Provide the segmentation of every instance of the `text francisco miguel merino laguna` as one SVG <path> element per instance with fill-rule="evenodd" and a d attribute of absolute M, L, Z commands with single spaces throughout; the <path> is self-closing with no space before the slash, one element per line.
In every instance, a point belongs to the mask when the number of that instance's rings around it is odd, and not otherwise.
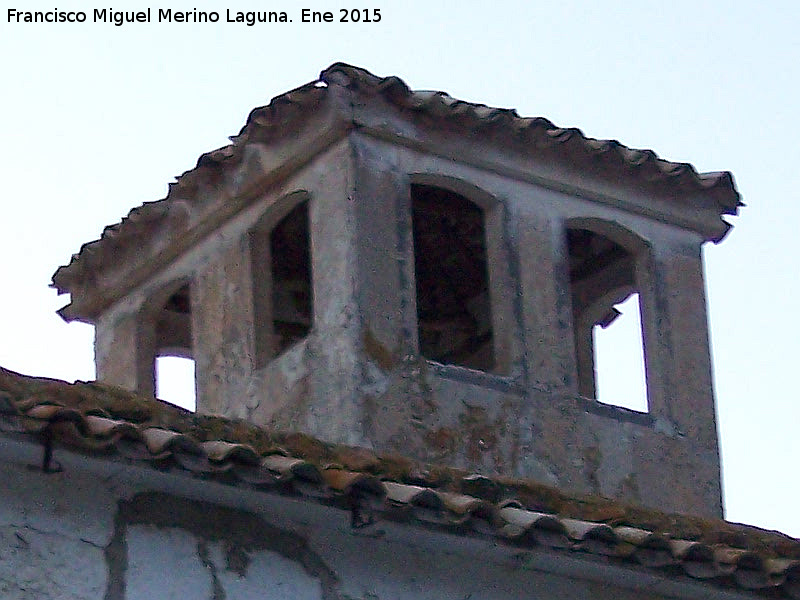
<path fill-rule="evenodd" d="M 12 23 L 83 23 L 87 21 L 96 22 L 112 23 L 116 26 L 121 26 L 126 23 L 151 23 L 155 14 L 157 22 L 182 23 L 216 23 L 221 21 L 231 23 L 239 23 L 251 26 L 257 23 L 279 23 L 292 21 L 285 11 L 237 11 L 226 8 L 224 21 L 218 11 L 179 11 L 171 9 L 148 9 L 139 11 L 116 11 L 112 9 L 92 9 L 91 20 L 85 11 L 64 11 L 56 8 L 50 11 L 28 11 L 11 8 L 7 10 L 7 22 Z M 305 8 L 302 16 L 305 23 L 306 13 L 313 14 Z"/>

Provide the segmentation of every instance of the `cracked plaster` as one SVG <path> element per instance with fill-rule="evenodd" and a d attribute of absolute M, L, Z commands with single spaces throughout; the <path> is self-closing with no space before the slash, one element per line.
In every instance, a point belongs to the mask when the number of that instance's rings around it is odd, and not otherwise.
<path fill-rule="evenodd" d="M 5 599 L 126 600 L 137 598 L 196 598 L 212 600 L 241 600 L 267 597 L 332 600 L 435 600 L 444 599 L 497 600 L 514 597 L 580 599 L 592 597 L 620 600 L 675 597 L 744 599 L 745 595 L 713 592 L 690 582 L 671 582 L 631 568 L 623 569 L 582 557 L 512 547 L 469 536 L 456 536 L 388 521 L 379 521 L 365 529 L 352 530 L 347 512 L 285 497 L 100 459 L 91 459 L 58 448 L 54 457 L 64 465 L 61 473 L 43 473 L 39 468 L 11 463 L 3 464 L 3 501 L 0 526 L 0 597 Z M 36 465 L 42 449 L 30 444 L 24 461 Z M 36 504 L 36 494 L 58 494 L 57 501 Z M 92 519 L 100 524 L 94 534 L 85 521 Z"/>

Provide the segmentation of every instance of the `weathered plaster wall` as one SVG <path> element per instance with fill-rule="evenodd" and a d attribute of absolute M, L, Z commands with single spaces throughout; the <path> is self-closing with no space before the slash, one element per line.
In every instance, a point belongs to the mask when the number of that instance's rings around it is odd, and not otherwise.
<path fill-rule="evenodd" d="M 117 498 L 110 488 L 84 473 L 56 473 L 51 477 L 42 473 L 35 459 L 36 448 L 29 448 L 20 461 L 10 457 L 11 443 L 0 438 L 0 597 L 16 600 L 38 600 L 43 598 L 86 599 L 102 598 L 108 583 L 104 549 L 111 541 Z"/>
<path fill-rule="evenodd" d="M 370 447 L 486 473 L 531 477 L 570 492 L 600 494 L 664 510 L 722 516 L 718 455 L 699 234 L 624 209 L 626 198 L 596 202 L 500 173 L 354 134 L 260 194 L 248 207 L 106 312 L 97 325 L 98 378 L 135 389 L 151 367 L 137 339 L 147 339 L 138 316 L 150 300 L 177 281 L 192 280 L 192 325 L 197 363 L 198 411 L 248 419 L 265 426 L 304 432 L 329 441 Z M 436 365 L 419 357 L 409 189 L 412 181 L 448 187 L 482 205 L 487 216 L 487 243 L 495 353 L 501 365 L 497 373 L 482 373 L 458 367 Z M 577 220 L 615 224 L 636 233 L 646 250 L 638 280 L 646 342 L 649 414 L 605 407 L 579 396 L 565 236 L 567 222 Z M 273 210 L 278 215 L 298 193 L 309 198 L 314 302 L 313 327 L 309 336 L 259 369 L 254 361 L 252 259 L 247 243 L 248 231 Z"/>
<path fill-rule="evenodd" d="M 589 201 L 405 148 L 354 136 L 359 161 L 368 165 L 361 177 L 369 182 L 363 203 L 376 193 L 387 206 L 408 204 L 408 182 L 416 180 L 452 187 L 486 204 L 479 194 L 488 195 L 501 209 L 500 225 L 488 234 L 496 256 L 491 262 L 493 311 L 502 316 L 500 330 L 509 364 L 503 377 L 452 366 L 441 367 L 417 358 L 414 327 L 413 267 L 408 226 L 401 218 L 394 248 L 385 250 L 401 258 L 380 271 L 386 279 L 412 282 L 400 294 L 398 324 L 410 317 L 412 326 L 397 329 L 393 340 L 380 334 L 384 329 L 364 327 L 371 343 L 363 345 L 370 382 L 365 410 L 369 441 L 375 446 L 473 470 L 531 477 L 568 491 L 595 493 L 672 511 L 721 516 L 718 455 L 700 252 L 701 239 L 697 234 L 607 205 Z M 645 415 L 602 405 L 579 396 L 564 238 L 567 223 L 573 221 L 611 223 L 636 233 L 653 254 L 642 259 L 641 289 L 648 360 L 650 412 Z M 375 271 L 358 284 L 371 286 Z M 401 355 L 394 349 L 411 347 L 410 355 Z"/>
<path fill-rule="evenodd" d="M 261 493 L 111 461 L 81 457 L 57 448 L 54 459 L 62 471 L 44 474 L 40 469 L 40 447 L 29 442 L 0 438 L 0 597 L 10 600 L 50 598 L 64 600 L 134 600 L 163 599 L 251 600 L 267 598 L 338 600 L 483 599 L 532 598 L 655 600 L 668 597 L 739 598 L 706 586 L 656 577 L 638 569 L 616 567 L 576 555 L 498 545 L 491 540 L 459 536 L 379 520 L 369 528 L 352 530 L 347 512 L 286 497 Z"/>

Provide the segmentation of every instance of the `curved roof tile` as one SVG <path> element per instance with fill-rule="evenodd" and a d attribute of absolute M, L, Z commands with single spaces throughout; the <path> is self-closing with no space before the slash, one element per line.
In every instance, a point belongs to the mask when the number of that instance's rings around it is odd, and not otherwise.
<path fill-rule="evenodd" d="M 0 368 L 0 430 L 43 438 L 88 452 L 116 453 L 125 459 L 170 465 L 205 478 L 222 477 L 224 482 L 263 489 L 276 489 L 353 510 L 355 527 L 371 523 L 376 513 L 394 519 L 400 509 L 403 519 L 453 528 L 456 533 L 485 535 L 522 547 L 542 547 L 560 551 L 579 551 L 606 557 L 611 561 L 633 562 L 671 577 L 677 564 L 687 576 L 719 585 L 763 592 L 769 597 L 800 598 L 800 542 L 781 535 L 741 526 L 735 536 L 744 546 L 682 538 L 679 531 L 655 531 L 626 524 L 617 525 L 579 517 L 574 513 L 557 514 L 536 510 L 515 498 L 493 501 L 428 485 L 416 485 L 397 480 L 382 480 L 372 472 L 352 470 L 339 464 L 323 466 L 312 457 L 324 444 L 312 438 L 288 436 L 284 438 L 308 449 L 305 459 L 271 443 L 260 450 L 245 438 L 254 440 L 252 431 L 240 433 L 240 441 L 232 433 L 240 424 L 222 419 L 187 414 L 179 409 L 98 384 L 72 384 L 23 377 Z M 343 448 L 339 460 L 373 470 L 379 469 L 380 458 L 363 449 Z M 494 494 L 509 481 L 464 473 L 462 483 Z M 354 517 L 357 507 L 370 511 L 369 519 Z M 733 525 L 721 521 L 709 524 L 722 532 Z M 137 416 L 128 418 L 113 415 L 125 413 Z M 403 462 L 397 456 L 388 462 Z"/>
<path fill-rule="evenodd" d="M 640 180 L 671 186 L 677 194 L 689 192 L 707 196 L 716 202 L 721 214 L 736 214 L 741 202 L 730 172 L 699 173 L 691 164 L 672 162 L 659 158 L 653 151 L 632 149 L 615 140 L 599 140 L 587 137 L 579 128 L 559 128 L 544 117 L 520 117 L 514 109 L 502 109 L 455 99 L 441 91 L 413 91 L 398 77 L 378 77 L 363 69 L 343 63 L 335 63 L 321 73 L 319 79 L 272 99 L 268 105 L 253 110 L 239 133 L 231 138 L 231 144 L 201 155 L 195 168 L 183 173 L 170 185 L 167 198 L 135 207 L 119 223 L 107 226 L 98 240 L 84 244 L 67 265 L 61 267 L 53 274 L 52 285 L 61 293 L 71 292 L 82 282 L 91 282 L 94 271 L 107 260 L 114 250 L 135 244 L 140 236 L 159 227 L 178 228 L 186 222 L 188 211 L 177 207 L 193 195 L 199 184 L 205 181 L 216 181 L 220 174 L 240 164 L 248 144 L 268 144 L 293 134 L 303 122 L 334 94 L 333 87 L 346 88 L 353 97 L 350 106 L 377 97 L 399 110 L 425 118 L 428 125 L 445 124 L 471 136 L 481 135 L 504 146 L 511 142 L 531 152 L 547 150 L 558 152 L 548 158 L 583 165 L 587 159 L 603 160 L 602 170 L 612 178 Z M 349 129 L 361 127 L 356 114 L 341 114 Z"/>

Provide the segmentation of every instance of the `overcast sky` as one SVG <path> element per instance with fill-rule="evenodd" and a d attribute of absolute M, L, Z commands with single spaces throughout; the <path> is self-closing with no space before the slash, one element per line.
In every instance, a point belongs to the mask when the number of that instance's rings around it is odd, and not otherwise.
<path fill-rule="evenodd" d="M 655 3 L 493 2 L 424 2 L 296 3 L 290 0 L 251 3 L 244 0 L 230 4 L 232 10 L 284 10 L 295 22 L 284 24 L 112 24 L 91 22 L 93 9 L 109 7 L 75 2 L 25 3 L 25 10 L 86 10 L 86 24 L 9 24 L 7 2 L 0 17 L 0 52 L 3 87 L 0 116 L 2 211 L 0 215 L 0 366 L 30 374 L 82 380 L 94 378 L 91 326 L 63 323 L 54 311 L 68 302 L 47 287 L 54 269 L 141 202 L 161 199 L 174 176 L 193 167 L 199 154 L 227 143 L 227 136 L 238 133 L 251 109 L 314 78 L 334 61 L 350 62 L 382 76 L 399 75 L 411 88 L 445 90 L 455 97 L 501 107 L 515 107 L 523 116 L 546 116 L 560 126 L 578 126 L 590 137 L 617 139 L 630 147 L 651 148 L 667 159 L 691 163 L 702 171 L 732 170 L 746 205 L 723 244 L 706 246 L 705 258 L 715 370 L 727 518 L 800 535 L 800 513 L 797 509 L 800 405 L 797 390 L 798 299 L 800 292 L 796 253 L 797 141 L 800 131 L 797 104 L 800 57 L 797 3 Z M 300 23 L 301 7 L 331 10 L 338 21 L 339 8 L 381 9 L 380 23 Z M 225 9 L 203 1 L 181 7 L 143 2 L 113 4 L 115 10 L 152 10 L 154 22 L 159 8 L 217 10 L 225 21 Z"/>

